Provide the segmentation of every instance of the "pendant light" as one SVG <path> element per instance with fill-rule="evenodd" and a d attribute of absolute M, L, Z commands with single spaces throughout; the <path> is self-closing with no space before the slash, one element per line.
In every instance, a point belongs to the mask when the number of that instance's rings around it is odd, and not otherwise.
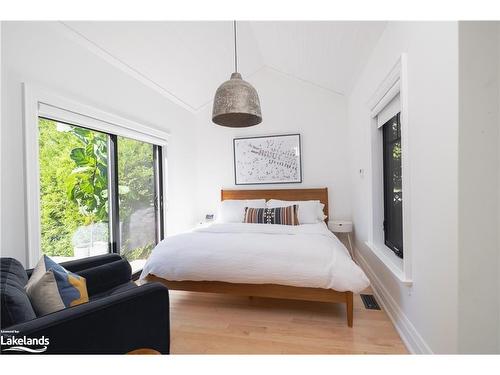
<path fill-rule="evenodd" d="M 225 82 L 220 85 L 215 94 L 213 106 L 212 120 L 215 124 L 223 126 L 236 128 L 253 126 L 262 122 L 262 118 L 259 98 L 256 90 L 251 84 L 243 80 L 241 75 L 237 69 L 237 50 L 236 27 L 236 21 L 233 21 L 234 39 L 235 72 L 231 74 L 230 80 Z"/>

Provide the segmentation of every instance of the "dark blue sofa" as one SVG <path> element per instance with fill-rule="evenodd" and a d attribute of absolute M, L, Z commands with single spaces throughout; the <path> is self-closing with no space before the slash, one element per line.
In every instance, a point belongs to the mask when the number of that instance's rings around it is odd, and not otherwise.
<path fill-rule="evenodd" d="M 12 258 L 1 258 L 0 281 L 1 313 L 1 323 L 2 335 L 5 342 L 9 336 L 38 338 L 44 336 L 50 340 L 46 353 L 61 354 L 122 354 L 141 348 L 153 349 L 164 354 L 169 354 L 169 299 L 168 289 L 159 283 L 155 283 L 138 286 L 131 281 L 131 268 L 129 263 L 116 254 L 108 254 L 62 263 L 63 267 L 86 278 L 90 302 L 38 317 L 36 316 L 24 289 L 32 270 L 25 270 L 19 262 Z"/>

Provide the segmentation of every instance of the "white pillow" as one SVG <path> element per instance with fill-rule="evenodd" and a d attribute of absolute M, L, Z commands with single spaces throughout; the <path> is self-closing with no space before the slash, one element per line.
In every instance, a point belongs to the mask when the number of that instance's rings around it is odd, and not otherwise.
<path fill-rule="evenodd" d="M 298 205 L 298 216 L 299 224 L 312 224 L 317 223 L 322 221 L 326 218 L 323 211 L 324 205 L 319 200 L 297 201 L 288 201 L 271 199 L 267 203 L 267 208 L 272 208 L 293 205 L 295 204 Z"/>
<path fill-rule="evenodd" d="M 217 218 L 217 222 L 222 223 L 243 223 L 244 221 L 245 207 L 258 208 L 266 208 L 266 203 L 265 199 L 256 199 L 252 200 L 225 200 L 220 202 L 218 210 Z"/>

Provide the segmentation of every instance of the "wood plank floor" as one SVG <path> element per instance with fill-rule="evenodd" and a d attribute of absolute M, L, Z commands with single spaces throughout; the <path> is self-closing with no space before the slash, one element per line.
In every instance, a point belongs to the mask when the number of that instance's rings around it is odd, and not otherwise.
<path fill-rule="evenodd" d="M 359 296 L 354 296 L 354 328 L 348 328 L 346 322 L 345 305 L 326 303 L 243 297 L 217 294 L 171 291 L 171 354 L 321 354 L 408 353 L 395 329 L 384 311 L 366 310 Z"/>

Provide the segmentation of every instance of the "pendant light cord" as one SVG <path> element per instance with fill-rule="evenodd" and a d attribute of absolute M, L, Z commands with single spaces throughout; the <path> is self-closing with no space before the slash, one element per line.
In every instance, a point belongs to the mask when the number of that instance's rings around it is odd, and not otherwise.
<path fill-rule="evenodd" d="M 238 70 L 237 61 L 237 35 L 236 20 L 233 21 L 234 37 L 234 49 L 235 67 L 235 72 L 239 71 Z"/>

